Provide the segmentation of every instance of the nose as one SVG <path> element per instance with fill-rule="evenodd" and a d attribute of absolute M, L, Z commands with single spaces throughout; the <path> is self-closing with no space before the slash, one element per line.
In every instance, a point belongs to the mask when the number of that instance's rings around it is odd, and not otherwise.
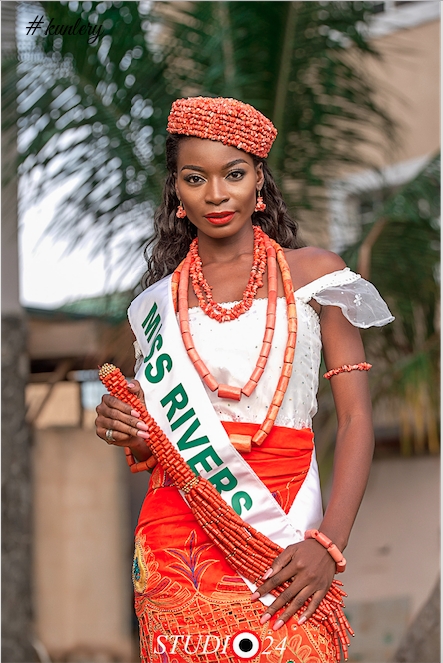
<path fill-rule="evenodd" d="M 229 200 L 229 196 L 224 183 L 222 179 L 221 181 L 217 178 L 212 178 L 207 184 L 205 194 L 205 202 L 212 205 L 217 206 L 221 205 Z"/>

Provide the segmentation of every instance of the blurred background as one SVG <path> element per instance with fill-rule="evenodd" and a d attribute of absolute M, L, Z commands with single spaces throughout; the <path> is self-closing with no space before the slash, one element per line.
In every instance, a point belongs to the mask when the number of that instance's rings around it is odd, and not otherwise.
<path fill-rule="evenodd" d="M 348 265 L 376 285 L 397 319 L 385 329 L 364 332 L 374 406 L 376 450 L 368 488 L 346 552 L 347 613 L 357 635 L 350 649 L 350 661 L 436 663 L 440 662 L 439 367 L 440 323 L 439 299 L 440 211 L 439 101 L 440 3 L 435 1 L 337 2 L 2 2 L 2 660 L 6 662 L 138 662 L 137 627 L 132 608 L 131 564 L 133 532 L 149 475 L 130 475 L 121 450 L 106 445 L 94 435 L 95 408 L 103 392 L 97 377 L 97 365 L 112 360 L 129 378 L 133 373 L 132 335 L 125 317 L 144 270 L 143 254 L 163 185 L 165 129 L 170 105 L 180 95 L 232 96 L 252 104 L 272 119 L 280 132 L 268 160 L 293 214 L 299 219 L 303 241 L 341 253 Z M 324 499 L 327 503 L 334 445 L 335 423 L 329 384 L 321 384 L 319 413 L 314 422 Z"/>

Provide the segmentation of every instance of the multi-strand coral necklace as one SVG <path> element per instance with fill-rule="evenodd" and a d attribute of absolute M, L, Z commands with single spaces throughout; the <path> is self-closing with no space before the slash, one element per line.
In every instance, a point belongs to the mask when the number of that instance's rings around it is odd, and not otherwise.
<path fill-rule="evenodd" d="M 172 280 L 173 296 L 179 316 L 179 323 L 183 341 L 189 357 L 202 380 L 211 391 L 217 391 L 218 397 L 239 401 L 244 396 L 248 397 L 252 394 L 264 372 L 270 352 L 275 328 L 278 284 L 277 275 L 277 262 L 281 272 L 287 306 L 288 335 L 281 374 L 270 406 L 265 419 L 251 440 L 258 445 L 265 440 L 273 426 L 286 391 L 291 374 L 296 341 L 297 325 L 297 316 L 290 271 L 282 248 L 272 240 L 259 227 L 254 226 L 253 264 L 250 277 L 241 301 L 229 309 L 213 301 L 211 288 L 203 275 L 202 264 L 198 251 L 198 238 L 194 239 L 186 257 L 173 274 Z M 259 356 L 254 369 L 248 381 L 241 387 L 218 383 L 197 352 L 190 330 L 189 321 L 189 302 L 188 297 L 189 277 L 201 308 L 207 315 L 221 323 L 236 319 L 251 308 L 258 289 L 263 285 L 263 276 L 267 266 L 267 274 L 268 296 L 265 331 Z M 241 448 L 246 451 L 250 442 Z"/>

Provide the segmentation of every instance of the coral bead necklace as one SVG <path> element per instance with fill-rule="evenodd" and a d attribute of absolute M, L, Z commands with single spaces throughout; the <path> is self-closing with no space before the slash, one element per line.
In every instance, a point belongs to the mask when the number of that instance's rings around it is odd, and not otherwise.
<path fill-rule="evenodd" d="M 211 318 L 221 322 L 237 319 L 242 314 L 250 309 L 259 287 L 263 287 L 263 275 L 265 271 L 267 261 L 265 236 L 263 232 L 258 226 L 254 226 L 253 262 L 249 279 L 241 301 L 237 303 L 231 308 L 224 307 L 213 300 L 212 289 L 203 275 L 202 262 L 198 252 L 198 237 L 192 241 L 189 251 L 191 258 L 189 271 L 193 288 L 199 303 L 200 308 Z"/>
<path fill-rule="evenodd" d="M 239 447 L 244 451 L 250 450 L 251 441 L 260 445 L 266 438 L 273 426 L 286 391 L 292 371 L 297 329 L 297 315 L 290 271 L 282 248 L 265 234 L 260 228 L 254 227 L 255 244 L 264 244 L 268 269 L 268 298 L 265 333 L 261 350 L 255 368 L 246 384 L 242 388 L 218 383 L 198 354 L 190 331 L 189 322 L 188 286 L 190 274 L 195 292 L 194 281 L 198 281 L 199 294 L 204 291 L 208 300 L 207 288 L 210 294 L 210 287 L 203 286 L 202 274 L 199 274 L 199 265 L 195 267 L 195 249 L 190 250 L 187 256 L 174 273 L 172 279 L 173 298 L 179 300 L 176 306 L 178 310 L 180 330 L 187 353 L 199 375 L 211 391 L 217 391 L 219 397 L 239 401 L 243 395 L 250 397 L 264 372 L 271 347 L 275 327 L 277 299 L 277 262 L 281 270 L 287 307 L 288 335 L 281 374 L 270 406 L 265 419 L 253 437 L 245 436 L 248 440 L 239 441 Z M 220 322 L 237 318 L 253 305 L 247 301 L 242 307 L 244 300 L 237 308 L 232 318 L 226 317 L 225 311 L 233 311 L 220 306 L 216 313 L 211 306 L 212 317 Z M 254 250 L 254 261 L 259 262 L 260 249 Z M 257 267 L 257 273 L 262 269 Z M 250 284 L 250 279 L 246 292 Z"/>

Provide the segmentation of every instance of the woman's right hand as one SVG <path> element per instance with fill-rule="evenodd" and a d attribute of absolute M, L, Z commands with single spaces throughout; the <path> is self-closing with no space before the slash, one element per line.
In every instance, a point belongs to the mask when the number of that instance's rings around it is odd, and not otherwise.
<path fill-rule="evenodd" d="M 108 394 L 105 394 L 96 409 L 97 415 L 95 422 L 97 436 L 103 439 L 109 444 L 130 448 L 135 458 L 139 461 L 144 461 L 149 459 L 152 455 L 148 445 L 149 436 L 147 426 L 139 418 L 139 413 L 131 408 L 131 406 Z M 127 388 L 133 393 L 144 403 L 144 395 L 139 383 L 134 379 Z M 106 436 L 106 430 L 111 430 L 112 434 L 113 440 L 109 440 Z"/>

